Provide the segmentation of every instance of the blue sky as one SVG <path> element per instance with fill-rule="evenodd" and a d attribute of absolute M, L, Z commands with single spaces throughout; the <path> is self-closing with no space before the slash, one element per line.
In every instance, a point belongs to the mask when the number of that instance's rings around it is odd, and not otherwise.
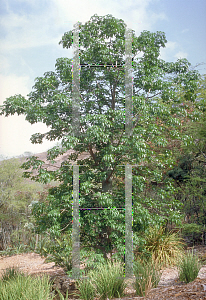
<path fill-rule="evenodd" d="M 166 37 L 168 42 L 166 48 L 161 51 L 161 58 L 167 61 L 174 61 L 178 58 L 187 58 L 193 66 L 200 64 L 197 68 L 201 74 L 206 74 L 206 64 L 201 64 L 206 62 L 206 0 L 113 0 L 108 1 L 98 0 L 34 0 L 1 0 L 0 19 L 0 106 L 6 98 L 16 94 L 21 94 L 25 96 L 30 92 L 36 77 L 41 76 L 47 71 L 53 71 L 56 59 L 60 57 L 72 57 L 72 49 L 67 50 L 58 44 L 63 34 L 73 28 L 73 24 L 79 21 L 83 23 L 87 21 L 96 13 L 101 16 L 111 14 L 115 17 L 123 19 L 131 29 L 135 30 L 137 36 L 144 30 L 149 30 L 153 32 L 162 31 L 166 33 Z M 24 116 L 18 116 L 6 117 L 0 116 L 0 156 L 9 157 L 20 155 L 27 151 L 36 153 L 45 151 L 54 144 L 46 142 L 41 145 L 31 145 L 30 136 L 36 132 L 46 132 L 46 127 L 42 124 L 31 125 L 25 121 Z"/>

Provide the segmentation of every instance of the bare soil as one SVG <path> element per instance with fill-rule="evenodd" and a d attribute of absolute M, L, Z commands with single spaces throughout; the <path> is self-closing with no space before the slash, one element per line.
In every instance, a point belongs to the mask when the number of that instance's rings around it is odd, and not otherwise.
<path fill-rule="evenodd" d="M 185 284 L 178 281 L 178 273 L 177 268 L 170 268 L 164 269 L 162 274 L 161 279 L 157 288 L 151 290 L 146 297 L 138 297 L 135 295 L 135 291 L 132 285 L 133 279 L 128 280 L 129 285 L 125 291 L 126 297 L 120 299 L 124 300 L 137 299 L 160 300 L 167 299 L 173 300 L 174 299 L 178 299 L 182 300 L 187 299 L 191 299 L 206 300 L 206 263 L 201 269 L 196 280 L 188 284 Z M 45 263 L 45 258 L 42 258 L 39 254 L 33 253 L 28 253 L 26 254 L 21 254 L 12 256 L 0 257 L 0 277 L 7 268 L 12 267 L 17 267 L 21 271 L 26 274 L 37 275 L 47 274 L 51 276 L 58 275 L 66 275 L 63 269 L 59 267 L 55 266 L 55 263 Z M 198 255 L 206 255 L 206 246 L 198 246 L 196 248 Z"/>

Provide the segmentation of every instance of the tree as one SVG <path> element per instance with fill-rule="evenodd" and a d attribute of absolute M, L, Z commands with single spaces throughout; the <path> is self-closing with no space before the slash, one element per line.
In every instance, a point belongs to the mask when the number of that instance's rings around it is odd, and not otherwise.
<path fill-rule="evenodd" d="M 45 183 L 53 179 L 59 181 L 59 186 L 51 189 L 46 203 L 41 203 L 34 206 L 34 212 L 37 222 L 37 226 L 40 231 L 47 230 L 51 233 L 56 235 L 72 227 L 72 168 L 68 160 L 76 161 L 80 166 L 80 208 L 90 208 L 109 207 L 114 209 L 96 210 L 80 210 L 81 229 L 80 234 L 82 245 L 92 247 L 105 255 L 115 247 L 122 256 L 124 252 L 124 211 L 119 209 L 124 207 L 125 200 L 124 187 L 124 172 L 123 167 L 117 167 L 124 164 L 140 165 L 133 168 L 134 244 L 139 242 L 135 233 L 148 227 L 154 223 L 165 223 L 168 219 L 177 222 L 180 216 L 179 211 L 180 202 L 175 199 L 174 195 L 175 191 L 174 180 L 165 175 L 167 170 L 172 168 L 175 162 L 174 153 L 176 149 L 173 144 L 184 140 L 186 144 L 190 138 L 187 134 L 181 133 L 182 125 L 181 120 L 187 117 L 187 107 L 195 101 L 196 84 L 199 77 L 198 73 L 190 69 L 190 63 L 185 59 L 180 59 L 173 63 L 166 62 L 159 58 L 161 47 L 165 47 L 167 41 L 164 33 L 159 31 L 155 33 L 143 31 L 138 38 L 133 34 L 133 125 L 133 129 L 129 138 L 124 133 L 124 68 L 81 68 L 80 92 L 81 100 L 80 126 L 81 130 L 80 136 L 75 136 L 72 126 L 72 59 L 66 58 L 58 58 L 55 65 L 55 72 L 46 72 L 43 77 L 38 77 L 28 98 L 18 95 L 8 98 L 3 104 L 1 114 L 8 116 L 16 113 L 25 115 L 27 121 L 33 124 L 41 121 L 50 127 L 46 134 L 36 133 L 31 138 L 32 143 L 42 143 L 43 139 L 61 141 L 61 147 L 54 147 L 48 151 L 47 157 L 52 162 L 57 157 L 70 149 L 75 150 L 61 166 L 57 171 L 48 171 L 40 160 L 33 156 L 23 166 L 27 170 L 32 167 L 38 171 L 38 175 L 33 176 L 31 172 L 26 172 L 26 176 Z M 80 23 L 80 54 L 81 64 L 104 64 L 117 62 L 122 66 L 125 62 L 125 31 L 126 25 L 123 20 L 119 20 L 110 15 L 102 17 L 95 15 L 85 24 Z M 71 48 L 73 39 L 72 30 L 64 34 L 60 42 L 64 48 Z M 79 160 L 78 156 L 85 150 L 90 154 L 89 158 Z M 144 189 L 148 184 L 153 186 L 149 194 L 144 196 Z M 178 97 L 181 90 L 183 97 Z"/>

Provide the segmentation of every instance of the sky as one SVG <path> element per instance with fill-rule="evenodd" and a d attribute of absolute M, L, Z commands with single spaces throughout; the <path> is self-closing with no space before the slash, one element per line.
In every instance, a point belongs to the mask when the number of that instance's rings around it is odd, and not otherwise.
<path fill-rule="evenodd" d="M 18 94 L 26 97 L 32 89 L 35 78 L 43 76 L 44 72 L 55 70 L 55 63 L 57 58 L 62 57 L 72 58 L 72 48 L 67 50 L 58 44 L 64 33 L 73 29 L 73 25 L 78 21 L 84 24 L 95 14 L 102 16 L 109 14 L 116 18 L 124 20 L 128 27 L 134 30 L 137 37 L 144 29 L 152 32 L 161 31 L 165 32 L 167 40 L 166 48 L 161 50 L 161 58 L 167 61 L 175 61 L 179 58 L 187 58 L 192 65 L 202 74 L 206 74 L 206 0 L 112 0 L 107 1 L 103 0 L 30 0 L 0 0 L 0 105 L 9 97 Z M 18 156 L 26 152 L 37 153 L 43 152 L 54 146 L 57 142 L 45 142 L 39 145 L 33 145 L 30 141 L 31 134 L 48 131 L 46 125 L 40 123 L 32 125 L 26 121 L 24 116 L 13 115 L 8 117 L 0 116 L 0 159 Z"/>

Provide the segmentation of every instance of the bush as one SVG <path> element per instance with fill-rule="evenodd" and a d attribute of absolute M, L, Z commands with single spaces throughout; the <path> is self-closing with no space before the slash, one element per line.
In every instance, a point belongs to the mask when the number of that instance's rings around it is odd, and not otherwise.
<path fill-rule="evenodd" d="M 41 247 L 40 252 L 41 250 L 41 255 L 43 255 L 47 257 L 45 261 L 46 262 L 55 262 L 55 266 L 56 265 L 63 267 L 66 271 L 71 271 L 72 269 L 72 242 L 70 234 L 64 234 L 58 239 L 56 238 L 52 240 L 53 239 L 46 238 L 45 240 L 41 241 Z"/>
<path fill-rule="evenodd" d="M 51 300 L 55 298 L 51 293 L 51 285 L 49 282 L 49 277 L 45 276 L 41 278 L 36 278 L 31 276 L 27 276 L 19 272 L 14 269 L 8 269 L 0 281 L 0 300 L 12 300 L 16 299 L 21 300 Z"/>
<path fill-rule="evenodd" d="M 198 258 L 197 256 L 193 254 L 193 250 L 192 252 L 189 252 L 180 260 L 178 268 L 179 268 L 179 280 L 184 282 L 188 283 L 196 279 L 198 275 L 201 265 L 198 260 Z"/>
<path fill-rule="evenodd" d="M 84 270 L 85 275 L 87 275 L 89 272 L 97 267 L 97 265 L 106 263 L 102 253 L 95 251 L 91 249 L 88 252 L 88 250 L 83 248 L 82 250 L 81 248 L 81 259 L 84 263 L 86 266 Z"/>
<path fill-rule="evenodd" d="M 152 288 L 156 288 L 159 282 L 161 277 L 160 268 L 154 261 L 150 260 L 149 259 L 148 261 L 139 259 L 134 262 L 134 274 L 136 278 L 134 287 L 138 296 L 146 296 L 151 289 Z"/>
<path fill-rule="evenodd" d="M 203 226 L 199 225 L 195 223 L 186 223 L 181 226 L 181 233 L 183 237 L 189 245 L 193 245 L 202 243 L 202 235 L 204 230 Z"/>
<path fill-rule="evenodd" d="M 157 263 L 159 265 L 160 263 L 163 267 L 164 266 L 174 265 L 183 254 L 184 252 L 184 244 L 179 236 L 177 232 L 172 232 L 166 233 L 163 227 L 157 228 L 159 227 L 151 227 L 145 237 L 145 254 L 146 252 L 148 259 L 149 257 L 148 253 L 151 253 L 151 257 L 153 261 Z"/>

